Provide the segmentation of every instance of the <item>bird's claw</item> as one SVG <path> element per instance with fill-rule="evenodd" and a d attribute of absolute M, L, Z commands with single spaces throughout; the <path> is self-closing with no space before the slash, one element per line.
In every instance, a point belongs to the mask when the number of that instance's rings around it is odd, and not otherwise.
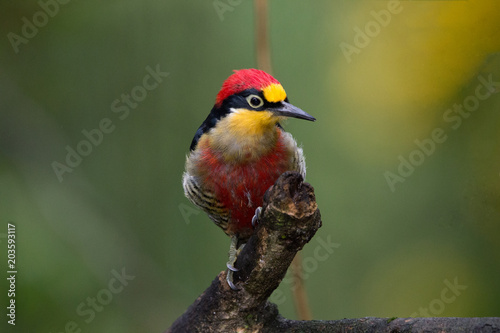
<path fill-rule="evenodd" d="M 226 265 L 229 270 L 229 271 L 236 272 L 240 270 L 236 268 L 232 265 L 234 264 L 230 262 L 227 262 Z"/>
<path fill-rule="evenodd" d="M 235 268 L 234 265 L 236 261 L 238 255 L 241 251 L 243 248 L 245 244 L 241 244 L 239 248 L 237 247 L 238 243 L 238 239 L 236 236 L 232 236 L 229 252 L 229 259 L 226 265 L 228 269 L 227 272 L 226 280 L 229 286 L 232 290 L 238 290 L 241 288 L 236 287 L 234 283 L 233 282 L 233 273 L 239 271 L 239 269 Z"/>
<path fill-rule="evenodd" d="M 262 209 L 262 207 L 258 207 L 255 211 L 255 213 L 253 217 L 252 218 L 252 225 L 254 228 L 258 224 L 258 220 L 259 220 Z"/>
<path fill-rule="evenodd" d="M 233 282 L 233 271 L 230 269 L 228 269 L 227 273 L 226 280 L 228 284 L 231 289 L 236 291 L 240 289 L 241 288 L 237 287 L 236 286 Z"/>

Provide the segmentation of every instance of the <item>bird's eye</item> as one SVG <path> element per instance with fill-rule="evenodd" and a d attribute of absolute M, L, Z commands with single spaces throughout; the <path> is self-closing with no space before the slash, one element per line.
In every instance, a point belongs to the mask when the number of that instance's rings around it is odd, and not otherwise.
<path fill-rule="evenodd" d="M 262 106 L 264 103 L 261 97 L 260 97 L 256 95 L 249 95 L 246 99 L 249 105 L 254 108 L 258 108 Z"/>

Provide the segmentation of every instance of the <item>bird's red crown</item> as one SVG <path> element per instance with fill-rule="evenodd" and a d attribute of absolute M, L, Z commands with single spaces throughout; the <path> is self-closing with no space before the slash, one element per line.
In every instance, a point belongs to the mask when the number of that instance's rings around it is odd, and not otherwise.
<path fill-rule="evenodd" d="M 220 105 L 226 98 L 232 95 L 248 89 L 254 88 L 258 90 L 261 90 L 273 84 L 280 85 L 279 81 L 269 74 L 261 70 L 255 69 L 244 69 L 240 70 L 234 70 L 234 74 L 228 77 L 224 82 L 221 89 L 217 95 L 216 100 L 216 105 Z"/>

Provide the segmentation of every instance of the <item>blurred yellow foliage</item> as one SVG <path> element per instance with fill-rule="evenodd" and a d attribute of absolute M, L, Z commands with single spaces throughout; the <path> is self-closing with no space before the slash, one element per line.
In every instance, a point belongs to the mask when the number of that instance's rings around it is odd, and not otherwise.
<path fill-rule="evenodd" d="M 343 134 L 351 140 L 352 130 L 365 132 L 367 136 L 393 143 L 395 151 L 401 152 L 400 140 L 394 137 L 394 133 L 387 132 L 388 127 L 401 129 L 401 136 L 419 137 L 427 135 L 446 108 L 451 107 L 461 88 L 474 81 L 478 71 L 490 55 L 500 50 L 500 1 L 486 0 L 452 1 L 368 1 L 358 4 L 351 14 L 345 17 L 341 25 L 343 43 L 340 47 L 343 54 L 334 65 L 331 77 L 336 81 L 341 90 L 335 98 L 342 98 L 346 126 Z M 364 151 L 365 158 L 374 158 L 376 154 Z M 342 45 L 348 45 L 349 54 Z M 390 12 L 391 6 L 399 11 Z M 407 145 L 413 145 L 411 139 Z"/>
<path fill-rule="evenodd" d="M 387 27 L 381 27 L 380 33 L 373 37 L 369 45 L 360 50 L 360 54 L 353 56 L 353 62 L 347 66 L 343 63 L 343 85 L 350 95 L 369 97 L 365 102 L 383 104 L 389 107 L 401 107 L 408 103 L 416 103 L 422 107 L 434 103 L 450 96 L 471 79 L 488 55 L 500 51 L 500 1 L 486 0 L 472 0 L 468 1 L 433 1 L 418 2 L 400 1 L 401 14 L 393 15 Z M 386 7 L 378 2 L 367 1 L 357 9 L 365 12 L 378 11 Z M 359 92 L 368 89 L 372 90 L 371 94 L 360 96 Z M 346 33 L 346 41 L 352 34 L 352 30 Z M 369 8 L 376 3 L 378 8 Z M 365 25 L 358 26 L 363 30 Z"/>

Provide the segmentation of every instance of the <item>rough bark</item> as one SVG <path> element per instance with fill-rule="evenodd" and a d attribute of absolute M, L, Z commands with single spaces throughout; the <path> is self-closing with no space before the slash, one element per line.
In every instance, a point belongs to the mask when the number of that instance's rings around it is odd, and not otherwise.
<path fill-rule="evenodd" d="M 262 332 L 306 332 L 310 333 L 329 332 L 368 333 L 384 332 L 391 333 L 415 332 L 436 333 L 454 332 L 452 333 L 467 333 L 500 332 L 500 318 L 496 317 L 468 318 L 455 318 L 451 317 L 441 318 L 378 318 L 370 317 L 355 319 L 349 319 L 326 321 L 315 320 L 307 321 L 302 321 L 288 320 L 278 316 L 275 321 L 271 322 Z"/>
<path fill-rule="evenodd" d="M 257 331 L 262 330 L 276 320 L 278 313 L 275 306 L 266 301 L 279 285 L 297 252 L 311 239 L 321 225 L 321 217 L 315 200 L 314 191 L 311 185 L 304 183 L 301 175 L 295 172 L 285 172 L 265 194 L 263 207 L 258 225 L 253 236 L 249 240 L 238 257 L 234 266 L 240 270 L 234 273 L 234 282 L 240 288 L 237 292 L 229 288 L 226 282 L 226 272 L 221 272 L 206 291 L 193 303 L 181 317 L 176 320 L 167 332 L 234 332 L 242 330 Z"/>
<path fill-rule="evenodd" d="M 312 238 L 321 225 L 321 217 L 315 200 L 314 191 L 311 185 L 304 183 L 300 174 L 286 171 L 266 193 L 260 220 L 255 232 L 238 257 L 235 266 L 239 271 L 234 274 L 234 282 L 240 289 L 236 291 L 229 288 L 226 282 L 226 271 L 219 273 L 210 286 L 195 301 L 182 316 L 178 318 L 166 332 L 353 332 L 430 332 L 500 332 L 500 318 L 368 318 L 321 321 L 316 320 L 306 321 L 289 320 L 280 316 L 276 306 L 267 300 L 280 283 L 297 252 Z"/>

